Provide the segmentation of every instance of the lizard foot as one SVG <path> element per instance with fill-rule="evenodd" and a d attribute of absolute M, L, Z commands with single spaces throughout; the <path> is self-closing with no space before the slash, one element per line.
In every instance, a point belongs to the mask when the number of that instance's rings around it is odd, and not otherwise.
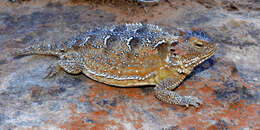
<path fill-rule="evenodd" d="M 202 102 L 199 98 L 191 96 L 184 96 L 181 98 L 180 105 L 185 105 L 187 107 L 190 105 L 194 105 L 192 106 L 198 107 L 201 103 L 202 105 Z"/>
<path fill-rule="evenodd" d="M 43 78 L 45 79 L 54 77 L 59 71 L 60 69 L 61 68 L 57 65 L 59 64 L 54 64 L 50 65 L 47 69 L 47 73 Z"/>

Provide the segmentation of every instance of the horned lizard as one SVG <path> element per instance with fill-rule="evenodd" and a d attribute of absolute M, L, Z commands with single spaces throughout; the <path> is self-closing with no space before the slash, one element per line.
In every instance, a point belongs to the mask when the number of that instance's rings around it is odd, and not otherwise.
<path fill-rule="evenodd" d="M 191 96 L 181 96 L 173 91 L 172 90 L 179 86 L 186 76 L 192 72 L 195 66 L 196 66 L 215 54 L 217 47 L 209 42 L 206 38 L 204 40 L 204 33 L 196 31 L 192 31 L 184 36 L 181 35 L 177 36 L 164 31 L 157 25 L 136 23 L 137 24 L 122 24 L 95 28 L 73 38 L 64 43 L 41 44 L 36 44 L 16 52 L 16 56 L 30 55 L 32 54 L 49 55 L 58 57 L 57 65 L 68 73 L 75 74 L 83 73 L 92 79 L 110 85 L 122 87 L 127 87 L 149 85 L 155 85 L 155 96 L 160 100 L 167 103 L 174 104 L 183 105 L 187 107 L 191 105 L 198 107 L 202 102 L 199 98 Z"/>

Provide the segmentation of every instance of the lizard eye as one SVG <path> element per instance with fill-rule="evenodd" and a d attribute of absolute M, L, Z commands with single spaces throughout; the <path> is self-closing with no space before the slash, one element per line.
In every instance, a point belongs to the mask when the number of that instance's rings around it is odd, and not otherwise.
<path fill-rule="evenodd" d="M 177 45 L 178 43 L 178 41 L 176 40 L 172 42 L 171 41 L 171 46 L 173 46 L 173 47 Z"/>
<path fill-rule="evenodd" d="M 194 44 L 196 45 L 194 46 L 201 47 L 203 46 L 203 43 L 201 42 L 195 42 Z"/>

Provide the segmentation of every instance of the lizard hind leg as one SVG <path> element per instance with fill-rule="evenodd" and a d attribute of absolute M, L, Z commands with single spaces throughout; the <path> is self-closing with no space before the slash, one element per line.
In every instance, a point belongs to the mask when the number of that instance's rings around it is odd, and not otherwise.
<path fill-rule="evenodd" d="M 53 77 L 61 70 L 59 65 L 56 61 L 55 63 L 50 65 L 47 69 L 47 73 L 48 72 L 44 77 L 44 79 L 51 78 Z"/>
<path fill-rule="evenodd" d="M 164 102 L 172 104 L 183 105 L 187 107 L 191 105 L 198 107 L 199 104 L 202 104 L 202 101 L 196 97 L 190 96 L 181 96 L 178 94 L 172 91 L 170 91 L 177 87 L 178 87 L 182 80 L 177 80 L 177 78 L 167 78 L 158 83 L 154 89 L 155 91 L 155 96 L 160 100 Z"/>
<path fill-rule="evenodd" d="M 60 55 L 60 60 L 58 62 L 59 66 L 67 72 L 71 74 L 77 74 L 81 73 L 82 69 L 81 57 L 78 53 L 67 53 L 65 54 L 61 56 Z"/>

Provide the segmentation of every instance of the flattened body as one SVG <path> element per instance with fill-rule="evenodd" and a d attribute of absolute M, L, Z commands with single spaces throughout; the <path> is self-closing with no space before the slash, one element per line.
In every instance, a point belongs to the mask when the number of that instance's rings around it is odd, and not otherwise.
<path fill-rule="evenodd" d="M 126 24 L 124 25 L 120 25 L 109 27 L 97 28 L 83 34 L 74 38 L 65 44 L 69 47 L 68 52 L 71 53 L 76 53 L 76 58 L 78 58 L 81 64 L 82 68 L 82 72 L 91 78 L 104 83 L 117 86 L 130 86 L 151 85 L 155 85 L 158 81 L 160 77 L 158 76 L 161 71 L 166 71 L 170 73 L 170 71 L 167 71 L 167 64 L 165 60 L 169 51 L 167 47 L 171 44 L 166 42 L 170 39 L 172 41 L 177 40 L 177 37 L 171 35 L 166 32 L 163 32 L 158 26 L 147 24 L 144 25 L 140 24 Z"/>
<path fill-rule="evenodd" d="M 190 96 L 181 96 L 171 90 L 173 90 L 179 86 L 186 76 L 191 73 L 194 68 L 195 67 L 215 54 L 217 49 L 215 45 L 209 43 L 210 38 L 207 38 L 207 35 L 199 30 L 195 30 L 191 32 L 186 33 L 186 36 L 179 36 L 171 35 L 163 31 L 158 26 L 147 24 L 123 24 L 110 27 L 96 28 L 74 38 L 63 44 L 35 45 L 32 46 L 19 51 L 15 54 L 20 55 L 36 54 L 45 55 L 50 55 L 59 57 L 58 65 L 68 73 L 75 74 L 82 72 L 89 77 L 100 82 L 112 85 L 124 87 L 148 85 L 156 85 L 155 89 L 155 96 L 160 100 L 172 104 L 176 104 L 188 106 L 192 105 L 196 107 L 203 102 L 196 97 Z"/>

